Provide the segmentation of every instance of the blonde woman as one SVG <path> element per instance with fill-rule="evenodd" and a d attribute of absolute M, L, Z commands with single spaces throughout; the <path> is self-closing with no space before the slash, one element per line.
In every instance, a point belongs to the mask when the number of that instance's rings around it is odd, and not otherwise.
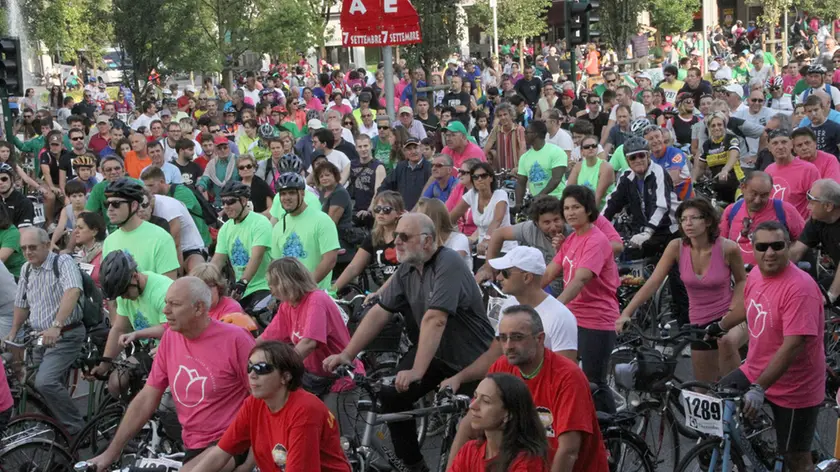
<path fill-rule="evenodd" d="M 215 320 L 220 320 L 225 315 L 233 313 L 245 313 L 239 302 L 228 296 L 228 288 L 227 283 L 221 272 L 216 265 L 209 263 L 202 263 L 197 265 L 190 271 L 189 275 L 199 278 L 210 288 L 211 294 L 211 303 L 209 309 L 209 316 Z"/>
<path fill-rule="evenodd" d="M 415 208 L 416 212 L 422 213 L 430 217 L 435 224 L 438 245 L 447 247 L 457 252 L 463 259 L 470 271 L 473 271 L 473 262 L 471 252 L 469 239 L 462 233 L 458 232 L 451 220 L 447 209 L 444 203 L 437 199 L 423 197 L 418 202 Z"/>

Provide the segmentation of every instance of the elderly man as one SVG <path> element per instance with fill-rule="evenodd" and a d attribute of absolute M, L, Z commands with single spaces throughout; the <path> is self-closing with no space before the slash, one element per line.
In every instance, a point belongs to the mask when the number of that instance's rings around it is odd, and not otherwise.
<path fill-rule="evenodd" d="M 426 138 L 427 134 L 422 122 L 414 118 L 412 107 L 404 106 L 399 108 L 399 121 L 394 127 L 403 127 L 409 134 L 411 136 L 421 140 Z"/>
<path fill-rule="evenodd" d="M 143 169 L 144 171 L 152 166 L 160 168 L 165 175 L 166 183 L 173 184 L 179 184 L 183 182 L 180 169 L 170 162 L 165 159 L 163 140 L 151 141 L 147 146 L 148 154 L 152 161 L 151 164 Z M 142 178 L 142 170 L 141 175 L 137 178 Z"/>
<path fill-rule="evenodd" d="M 432 170 L 432 181 L 423 193 L 423 197 L 430 198 L 436 198 L 446 203 L 452 190 L 458 182 L 458 179 L 452 175 L 453 163 L 452 159 L 449 155 L 443 154 L 439 154 L 433 157 Z"/>
<path fill-rule="evenodd" d="M 220 133 L 214 137 L 213 144 L 215 148 L 215 156 L 211 158 L 205 168 L 204 175 L 200 178 L 196 187 L 201 191 L 206 193 L 207 199 L 216 205 L 221 206 L 221 202 L 220 191 L 228 182 L 241 180 L 236 165 L 236 156 L 231 152 L 230 141 Z"/>
<path fill-rule="evenodd" d="M 387 175 L 381 186 L 377 189 L 377 193 L 386 190 L 398 191 L 402 196 L 407 210 L 412 210 L 422 194 L 424 188 L 431 176 L 431 164 L 422 157 L 419 150 L 419 142 L 416 138 L 410 137 L 403 146 L 403 151 L 406 159 L 398 163 L 392 172 Z"/>
<path fill-rule="evenodd" d="M 840 183 L 831 179 L 821 179 L 814 183 L 808 195 L 809 199 L 808 205 L 811 212 L 811 217 L 798 239 L 791 248 L 791 259 L 795 262 L 801 260 L 808 249 L 822 247 L 825 252 L 835 265 L 840 263 L 840 222 Z M 829 301 L 834 304 L 840 294 L 840 271 L 836 271 L 834 277 L 818 281 L 823 287 L 827 289 Z"/>
<path fill-rule="evenodd" d="M 99 155 L 109 144 L 111 125 L 109 116 L 102 113 L 97 118 L 96 123 L 97 133 L 91 136 L 88 143 L 88 149 L 96 155 Z"/>
<path fill-rule="evenodd" d="M 792 204 L 804 219 L 809 217 L 807 193 L 815 181 L 820 179 L 819 170 L 812 164 L 803 160 L 796 159 L 792 152 L 792 143 L 790 137 L 790 130 L 779 129 L 768 132 L 769 148 L 774 158 L 774 163 L 769 165 L 766 169 L 767 174 L 773 177 L 773 192 L 772 197 Z"/>
<path fill-rule="evenodd" d="M 438 387 L 441 381 L 454 375 L 486 352 L 493 337 L 493 330 L 487 318 L 481 296 L 472 274 L 457 252 L 445 247 L 438 247 L 434 222 L 424 214 L 412 213 L 403 216 L 398 223 L 395 242 L 397 257 L 401 264 L 381 293 L 377 304 L 367 314 L 342 353 L 325 358 L 324 369 L 331 372 L 340 364 L 351 364 L 356 355 L 378 335 L 393 313 L 400 312 L 414 320 L 407 325 L 420 329 L 409 328 L 409 337 L 414 345 L 400 362 L 395 383 L 397 394 L 382 399 L 384 410 L 392 412 L 410 409 L 415 401 Z M 388 424 L 396 453 L 411 472 L 427 470 L 417 440 L 415 420 Z M 468 395 L 476 385 L 472 384 L 462 389 Z"/>
<path fill-rule="evenodd" d="M 164 312 L 169 328 L 163 336 L 148 379 L 144 387 L 131 402 L 110 445 L 103 453 L 88 461 L 100 470 L 106 470 L 119 456 L 126 443 L 135 436 L 151 417 L 159 405 L 166 387 L 172 390 L 186 448 L 181 471 L 192 472 L 208 450 L 219 440 L 236 415 L 242 403 L 249 394 L 249 384 L 247 371 L 249 354 L 255 343 L 252 336 L 240 327 L 212 320 L 208 313 L 211 302 L 211 292 L 205 283 L 196 277 L 189 276 L 174 281 L 166 292 Z M 236 457 L 223 470 L 230 471 L 245 461 L 245 457 Z"/>
<path fill-rule="evenodd" d="M 40 333 L 45 347 L 35 379 L 34 387 L 44 398 L 55 416 L 64 426 L 70 435 L 76 435 L 84 425 L 84 418 L 72 400 L 65 384 L 67 373 L 80 353 L 85 337 L 85 329 L 82 322 L 82 309 L 78 302 L 83 290 L 82 277 L 78 267 L 70 256 L 56 254 L 51 251 L 49 235 L 43 229 L 29 227 L 21 231 L 20 246 L 28 262 L 23 265 L 14 303 L 14 318 L 11 329 L 5 340 L 14 341 L 18 332 L 27 321 L 32 329 Z"/>
<path fill-rule="evenodd" d="M 750 92 L 747 102 L 747 107 L 743 107 L 732 113 L 731 117 L 740 118 L 746 122 L 765 127 L 769 119 L 777 113 L 775 110 L 770 109 L 765 106 L 766 101 L 764 92 L 759 88 Z M 760 138 L 748 137 L 746 139 L 748 150 L 748 155 L 741 156 L 742 166 L 745 161 L 752 162 L 760 148 L 759 144 Z"/>

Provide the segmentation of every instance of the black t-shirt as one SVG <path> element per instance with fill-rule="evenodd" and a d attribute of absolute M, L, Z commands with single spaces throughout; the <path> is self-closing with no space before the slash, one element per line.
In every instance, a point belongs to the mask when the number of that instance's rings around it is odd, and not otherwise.
<path fill-rule="evenodd" d="M 13 225 L 20 228 L 21 227 L 31 226 L 35 217 L 34 207 L 31 201 L 27 198 L 19 190 L 13 190 L 8 198 L 0 198 L 12 220 Z"/>
<path fill-rule="evenodd" d="M 561 100 L 557 100 L 554 107 L 559 111 L 562 116 L 567 118 L 561 125 L 562 128 L 568 130 L 570 129 L 570 123 L 568 117 L 576 117 L 580 110 L 578 107 L 573 105 L 571 111 L 567 112 L 564 106 L 562 105 Z"/>
<path fill-rule="evenodd" d="M 361 245 L 361 249 L 367 252 L 371 256 L 371 260 L 368 267 L 369 267 L 374 283 L 381 287 L 393 273 L 395 273 L 400 264 L 397 258 L 394 242 L 381 244 L 374 247 L 370 234 Z"/>
<path fill-rule="evenodd" d="M 693 116 L 688 122 L 678 116 L 673 119 L 673 127 L 676 137 L 676 143 L 674 147 L 680 148 L 691 143 L 691 128 L 698 120 L 697 116 Z"/>
<path fill-rule="evenodd" d="M 274 194 L 264 180 L 255 176 L 252 181 L 251 186 L 251 195 L 250 199 L 253 204 L 253 210 L 258 213 L 263 213 L 268 207 L 267 202 L 266 204 L 267 199 L 273 198 Z"/>
<path fill-rule="evenodd" d="M 696 89 L 691 89 L 687 83 L 680 89 L 678 93 L 682 93 L 686 92 L 691 93 L 695 103 L 699 103 L 702 96 L 705 95 L 712 95 L 713 93 L 711 86 L 709 82 L 705 80 L 702 80 Z"/>
<path fill-rule="evenodd" d="M 646 113 L 646 117 L 653 123 L 657 123 L 658 117 L 662 116 L 663 114 L 662 110 L 657 107 L 654 107 L 653 109 Z"/>
<path fill-rule="evenodd" d="M 176 160 L 171 163 L 178 168 L 181 174 L 183 184 L 193 187 L 198 183 L 198 181 L 203 174 L 201 167 L 197 163 L 190 161 L 184 166 L 180 165 Z"/>
<path fill-rule="evenodd" d="M 46 150 L 42 150 L 39 156 L 39 162 L 41 166 L 45 165 L 49 166 L 50 178 L 54 186 L 59 186 L 59 157 L 54 156 L 53 154 Z"/>
<path fill-rule="evenodd" d="M 364 165 L 359 161 L 351 161 L 351 165 L 349 191 L 354 201 L 354 207 L 358 210 L 367 210 L 369 207 L 376 190 L 375 186 L 376 180 L 375 174 L 378 167 L 383 165 L 380 161 L 373 159 Z"/>
<path fill-rule="evenodd" d="M 468 109 L 465 113 L 457 112 L 457 117 L 463 121 L 468 122 L 470 105 L 470 97 L 468 93 L 462 92 L 454 93 L 450 91 L 445 94 L 442 101 L 442 105 L 454 108 L 458 106 L 464 106 Z M 465 120 L 461 119 L 462 117 L 467 119 Z"/>
<path fill-rule="evenodd" d="M 322 211 L 328 214 L 330 206 L 336 206 L 344 208 L 344 211 L 337 225 L 339 232 L 344 229 L 352 227 L 352 215 L 353 207 L 350 196 L 346 189 L 341 185 L 339 184 L 331 194 L 327 197 L 321 195 L 320 200 L 322 207 Z"/>
<path fill-rule="evenodd" d="M 439 123 L 439 119 L 434 113 L 430 111 L 427 119 L 422 119 L 419 115 L 415 115 L 415 119 L 422 123 L 427 135 L 436 132 L 438 129 Z"/>
<path fill-rule="evenodd" d="M 821 246 L 823 251 L 825 251 L 834 263 L 836 265 L 840 263 L 840 221 L 830 224 L 823 222 L 809 219 L 806 224 L 798 240 L 810 248 L 814 248 Z"/>
<path fill-rule="evenodd" d="M 578 118 L 578 120 L 585 120 L 590 121 L 593 125 L 594 131 L 594 135 L 600 138 L 603 128 L 608 124 L 609 118 L 609 114 L 604 112 L 600 112 L 595 119 L 591 118 L 589 114 L 586 114 Z"/>
<path fill-rule="evenodd" d="M 347 141 L 342 139 L 340 143 L 334 147 L 334 149 L 342 152 L 352 161 L 360 159 L 359 155 L 354 145 Z"/>
<path fill-rule="evenodd" d="M 532 79 L 528 80 L 524 78 L 521 79 L 515 84 L 514 89 L 518 94 L 524 98 L 527 104 L 533 108 L 539 99 L 542 86 L 542 81 L 536 77 L 532 77 Z"/>
<path fill-rule="evenodd" d="M 816 137 L 817 149 L 831 154 L 836 157 L 840 157 L 840 151 L 837 146 L 840 145 L 840 125 L 827 119 L 823 124 L 816 128 L 812 123 L 809 127 L 814 133 Z"/>
<path fill-rule="evenodd" d="M 560 67 L 561 59 L 559 55 L 550 55 L 545 58 L 545 60 L 549 70 L 552 74 L 558 74 L 560 71 Z"/>
<path fill-rule="evenodd" d="M 77 157 L 80 157 L 80 155 L 71 150 L 64 150 L 60 156 L 58 166 L 59 170 L 65 170 L 68 181 L 76 175 L 74 170 L 73 163 Z"/>

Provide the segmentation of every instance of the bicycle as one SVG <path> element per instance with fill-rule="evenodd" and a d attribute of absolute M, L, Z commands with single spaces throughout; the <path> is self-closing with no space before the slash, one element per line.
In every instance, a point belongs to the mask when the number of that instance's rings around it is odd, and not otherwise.
<path fill-rule="evenodd" d="M 74 460 L 68 450 L 56 442 L 41 438 L 32 438 L 26 441 L 8 445 L 0 449 L 0 471 L 27 471 L 72 472 Z"/>
<path fill-rule="evenodd" d="M 436 470 L 444 472 L 447 462 L 451 445 L 459 423 L 469 406 L 471 400 L 468 396 L 454 394 L 449 387 L 435 394 L 434 405 L 396 413 L 382 413 L 379 399 L 381 391 L 393 388 L 394 376 L 377 379 L 353 374 L 352 367 L 342 366 L 337 369 L 336 374 L 349 377 L 367 394 L 369 398 L 357 400 L 357 412 L 363 414 L 364 428 L 360 435 L 354 426 L 354 433 L 352 437 L 343 436 L 340 441 L 354 472 L 378 472 L 390 470 L 407 470 L 406 466 L 384 442 L 387 433 L 380 427 L 391 423 L 414 419 L 428 418 L 433 415 L 440 415 L 444 420 L 442 443 L 440 451 L 440 461 Z"/>
<path fill-rule="evenodd" d="M 619 412 L 613 415 L 603 412 L 596 412 L 600 430 L 605 447 L 610 472 L 631 471 L 637 471 L 652 472 L 656 470 L 653 462 L 655 458 L 643 438 L 629 429 L 635 419 L 635 415 L 624 412 Z"/>
<path fill-rule="evenodd" d="M 128 472 L 174 472 L 180 470 L 183 465 L 182 462 L 184 456 L 184 452 L 177 453 L 166 455 L 156 458 L 144 458 L 136 459 L 133 464 L 127 466 L 112 468 L 111 471 Z M 85 461 L 80 461 L 75 464 L 72 470 L 75 472 L 96 472 L 96 468 L 91 464 Z"/>

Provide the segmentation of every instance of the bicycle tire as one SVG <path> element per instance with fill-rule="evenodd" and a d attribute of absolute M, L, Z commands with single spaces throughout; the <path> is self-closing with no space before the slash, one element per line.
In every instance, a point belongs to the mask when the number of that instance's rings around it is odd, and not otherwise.
<path fill-rule="evenodd" d="M 39 414 L 24 414 L 12 418 L 6 427 L 0 440 L 0 444 L 9 445 L 15 444 L 37 438 L 44 439 L 55 442 L 66 448 L 70 446 L 70 437 L 64 427 L 53 418 Z"/>
<path fill-rule="evenodd" d="M 686 453 L 677 468 L 677 472 L 686 472 L 705 471 L 710 470 L 710 460 L 712 452 L 718 451 L 719 456 L 722 456 L 723 450 L 723 439 L 718 437 L 712 437 L 701 441 Z M 730 452 L 730 459 L 732 463 L 729 470 L 733 472 L 743 472 L 747 470 L 743 460 L 740 454 L 733 446 Z M 716 466 L 713 470 L 720 470 Z"/>
<path fill-rule="evenodd" d="M 642 439 L 634 433 L 620 428 L 611 428 L 601 432 L 608 458 L 609 472 L 636 471 L 653 472 L 656 470 L 652 462 L 652 453 Z M 628 452 L 634 453 L 636 457 L 633 466 L 627 468 L 625 459 Z"/>
<path fill-rule="evenodd" d="M 658 403 L 649 402 L 641 405 L 634 411 L 640 416 L 631 430 L 646 443 L 652 455 L 652 460 L 658 470 L 666 470 L 665 464 L 671 464 L 671 469 L 676 470 L 680 457 L 680 437 L 679 430 L 672 412 L 669 408 L 664 408 Z"/>
<path fill-rule="evenodd" d="M 104 411 L 98 414 L 86 424 L 78 434 L 70 447 L 69 452 L 80 460 L 84 460 L 92 458 L 102 453 L 110 443 L 113 438 L 125 412 L 124 408 L 120 407 L 116 407 Z"/>
<path fill-rule="evenodd" d="M 16 444 L 3 448 L 0 452 L 0 462 L 7 471 L 38 471 L 61 472 L 74 472 L 75 461 L 72 455 L 62 446 L 54 442 L 42 439 L 33 439 L 27 442 Z"/>
<path fill-rule="evenodd" d="M 812 451 L 817 454 L 815 463 L 825 460 L 834 458 L 834 449 L 836 438 L 836 428 L 838 417 L 838 413 L 835 409 L 836 402 L 832 399 L 826 399 L 820 406 L 818 413 L 815 434 L 812 443 Z"/>

